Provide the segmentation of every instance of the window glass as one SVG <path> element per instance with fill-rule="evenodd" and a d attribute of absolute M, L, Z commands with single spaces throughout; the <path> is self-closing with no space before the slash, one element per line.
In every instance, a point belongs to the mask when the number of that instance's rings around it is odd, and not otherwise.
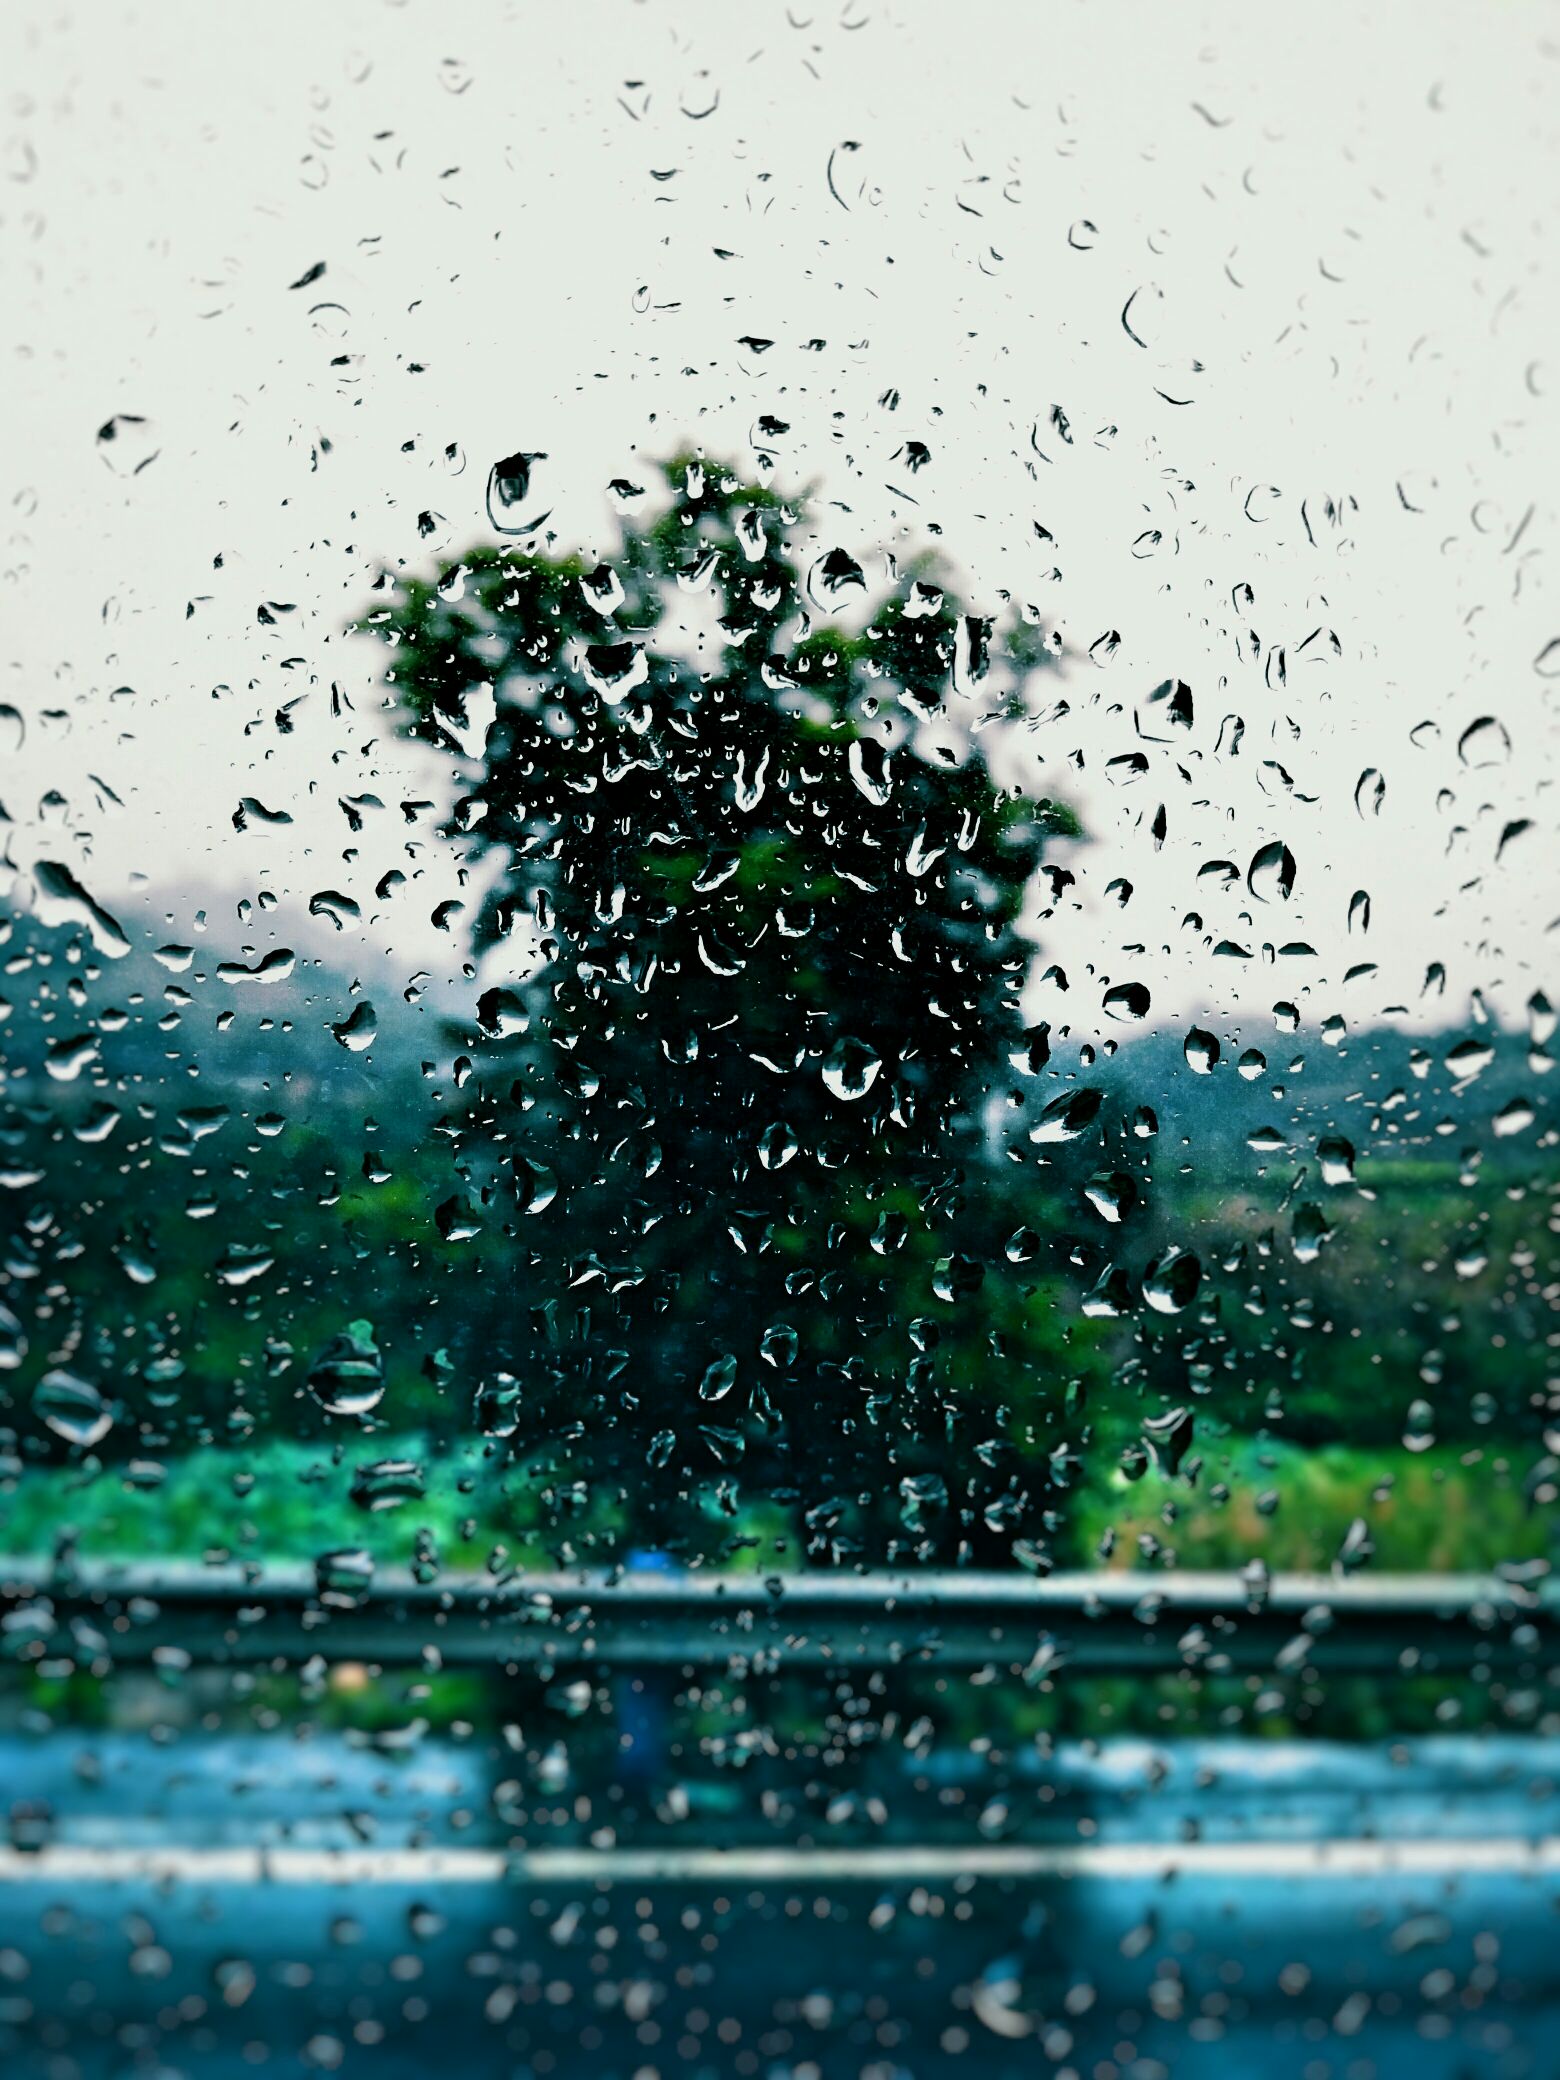
<path fill-rule="evenodd" d="M 4 16 L 5 633 L 0 639 L 0 1753 L 0 2057 L 21 2074 L 420 2073 L 446 2049 L 492 2073 L 1193 2076 L 1541 2075 L 1556 2026 L 1554 1160 L 1554 779 L 1552 53 L 1538 11 L 1305 16 L 665 4 L 455 13 L 368 3 L 233 16 L 26 0 Z"/>

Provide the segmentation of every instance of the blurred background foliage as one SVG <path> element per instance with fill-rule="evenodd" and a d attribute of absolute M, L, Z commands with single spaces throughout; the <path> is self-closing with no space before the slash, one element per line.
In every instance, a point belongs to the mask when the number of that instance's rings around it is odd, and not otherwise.
<path fill-rule="evenodd" d="M 6 1026 L 4 1356 L 6 1550 L 284 1559 L 364 1542 L 387 1564 L 431 1551 L 443 1566 L 604 1563 L 650 1547 L 688 1564 L 1203 1565 L 1477 1567 L 1544 1553 L 1555 1474 L 1545 1359 L 1553 1130 L 1523 1097 L 1524 1036 L 1484 1030 L 1476 1069 L 1459 1034 L 1300 1032 L 1256 1075 L 1201 1071 L 1181 1033 L 1144 1029 L 1104 1050 L 1025 1019 L 1054 841 L 1079 835 L 1066 804 L 1023 796 L 1002 772 L 1002 729 L 1059 663 L 1029 624 L 973 617 L 932 562 L 868 573 L 841 549 L 803 561 L 807 506 L 680 456 L 608 563 L 491 544 L 421 577 L 386 572 L 365 615 L 405 728 L 439 750 L 458 778 L 451 828 L 472 884 L 469 1010 L 436 1016 L 414 982 L 353 1028 L 364 987 L 321 961 L 270 991 L 264 1017 L 205 1016 L 200 949 L 168 947 L 103 970 L 87 937 L 11 920 L 7 972 L 30 1004 Z M 114 990 L 116 1009 L 85 1076 L 50 1067 L 61 1006 Z M 48 1422 L 46 1379 L 62 1369 L 100 1395 L 113 1424 L 84 1444 Z M 352 1413 L 333 1394 L 328 1351 L 353 1321 L 366 1323 L 374 1392 Z M 361 1467 L 411 1461 L 423 1492 L 375 1502 Z"/>

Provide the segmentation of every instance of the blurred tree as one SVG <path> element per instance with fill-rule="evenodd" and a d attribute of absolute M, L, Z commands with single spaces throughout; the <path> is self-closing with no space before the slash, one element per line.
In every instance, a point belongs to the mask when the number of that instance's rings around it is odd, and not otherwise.
<path fill-rule="evenodd" d="M 746 1490 L 790 1505 L 814 1552 L 1000 1550 L 1044 1533 L 1036 1408 L 1055 1403 L 1067 1358 L 1052 1279 L 1005 1237 L 1035 1214 L 1032 1182 L 1019 1212 L 991 1112 L 1009 1057 L 1044 1056 L 1044 1034 L 1025 1035 L 1018 1000 L 1034 952 L 1019 917 L 1048 835 L 1076 831 L 1070 812 L 999 786 L 975 727 L 1018 706 L 1027 672 L 1052 660 L 1034 631 L 964 616 L 928 571 L 889 573 L 881 600 L 844 548 L 817 549 L 803 509 L 716 466 L 681 458 L 666 468 L 666 506 L 601 565 L 486 546 L 421 581 L 385 574 L 368 626 L 392 647 L 387 673 L 414 734 L 461 759 L 492 712 L 455 819 L 471 858 L 501 857 L 476 927 L 486 986 L 465 1050 L 463 1110 L 447 1121 L 465 1188 L 437 1211 L 445 1234 L 501 1221 L 517 1237 L 517 1310 L 478 1394 L 480 1420 L 523 1453 L 549 1442 L 577 1480 L 614 1479 L 627 1496 L 632 1538 L 700 1551 Z"/>

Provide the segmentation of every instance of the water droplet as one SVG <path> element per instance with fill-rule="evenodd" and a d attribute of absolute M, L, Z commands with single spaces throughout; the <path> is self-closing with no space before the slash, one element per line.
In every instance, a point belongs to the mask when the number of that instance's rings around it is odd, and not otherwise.
<path fill-rule="evenodd" d="M 1145 1437 L 1163 1475 L 1172 1478 L 1177 1474 L 1194 1436 L 1195 1422 L 1191 1410 L 1178 1406 L 1155 1416 L 1145 1418 L 1142 1425 Z"/>
<path fill-rule="evenodd" d="M 1328 1186 L 1339 1186 L 1355 1182 L 1356 1153 L 1352 1144 L 1342 1136 L 1323 1136 L 1317 1144 L 1317 1156 L 1323 1180 Z"/>
<path fill-rule="evenodd" d="M 936 1531 L 947 1512 L 949 1501 L 947 1483 L 942 1475 L 933 1472 L 902 1477 L 899 1487 L 901 1518 L 907 1529 L 918 1536 Z"/>
<path fill-rule="evenodd" d="M 1189 1067 L 1197 1074 L 1210 1074 L 1217 1065 L 1221 1057 L 1220 1044 L 1216 1037 L 1205 1029 L 1193 1027 L 1186 1036 L 1183 1047 L 1184 1057 Z"/>
<path fill-rule="evenodd" d="M 1136 1180 L 1128 1173 L 1120 1171 L 1102 1171 L 1091 1177 L 1084 1186 L 1085 1197 L 1105 1221 L 1111 1224 L 1119 1224 L 1138 1204 L 1139 1192 Z"/>
<path fill-rule="evenodd" d="M 513 1158 L 512 1165 L 518 1207 L 522 1214 L 538 1214 L 551 1205 L 557 1193 L 557 1179 L 550 1167 L 518 1152 Z"/>
<path fill-rule="evenodd" d="M 704 1373 L 699 1388 L 700 1400 L 707 1402 L 715 1402 L 724 1399 L 734 1386 L 737 1378 L 738 1362 L 735 1354 L 728 1354 L 708 1365 Z"/>
<path fill-rule="evenodd" d="M 797 1153 L 799 1146 L 797 1136 L 783 1120 L 776 1120 L 765 1129 L 758 1143 L 760 1161 L 765 1169 L 773 1171 L 783 1168 Z"/>
<path fill-rule="evenodd" d="M 121 413 L 112 416 L 100 425 L 95 436 L 98 454 L 116 474 L 126 477 L 137 475 L 155 461 L 160 451 L 160 442 L 153 424 L 144 415 Z"/>
<path fill-rule="evenodd" d="M 778 1370 L 785 1370 L 795 1363 L 799 1347 L 798 1330 L 786 1323 L 777 1323 L 766 1328 L 760 1341 L 760 1356 L 767 1363 Z"/>
<path fill-rule="evenodd" d="M 933 1289 L 938 1298 L 948 1304 L 956 1304 L 981 1289 L 985 1278 L 985 1265 L 978 1260 L 962 1253 L 955 1253 L 938 1262 L 934 1268 Z"/>
<path fill-rule="evenodd" d="M 364 1601 L 372 1589 L 374 1574 L 374 1559 L 365 1549 L 335 1549 L 318 1556 L 315 1569 L 316 1586 L 321 1603 L 332 1609 L 353 1609 Z"/>
<path fill-rule="evenodd" d="M 449 1243 L 459 1243 L 473 1239 L 482 1232 L 481 1222 L 476 1219 L 464 1197 L 453 1195 L 436 1206 L 433 1217 L 436 1229 L 443 1240 Z"/>
<path fill-rule="evenodd" d="M 1103 1009 L 1108 1016 L 1124 1022 L 1137 1022 L 1145 1018 L 1150 1008 L 1151 996 L 1147 987 L 1140 982 L 1132 981 L 1111 986 L 1104 994 Z"/>
<path fill-rule="evenodd" d="M 1288 847 L 1277 841 L 1272 841 L 1255 851 L 1248 869 L 1247 885 L 1254 898 L 1265 902 L 1277 900 L 1288 901 L 1292 896 L 1296 875 L 1296 862 Z"/>
<path fill-rule="evenodd" d="M 862 794 L 876 806 L 887 804 L 892 791 L 892 774 L 890 757 L 884 746 L 874 739 L 857 738 L 851 742 L 848 752 L 848 765 L 851 777 Z"/>
<path fill-rule="evenodd" d="M 37 895 L 37 913 L 47 925 L 80 924 L 87 928 L 97 949 L 111 958 L 119 958 L 130 952 L 130 944 L 118 922 L 87 891 L 69 868 L 56 860 L 35 860 L 30 872 Z"/>
<path fill-rule="evenodd" d="M 75 1081 L 87 1067 L 99 1058 L 100 1039 L 96 1031 L 61 1037 L 49 1042 L 45 1051 L 45 1069 L 50 1078 L 62 1082 Z"/>
<path fill-rule="evenodd" d="M 510 535 L 524 535 L 536 532 L 550 516 L 550 507 L 526 516 L 522 510 L 531 499 L 531 481 L 535 463 L 547 460 L 546 451 L 530 452 L 518 451 L 494 463 L 489 474 L 486 497 L 488 517 L 496 531 Z"/>
<path fill-rule="evenodd" d="M 1195 1298 L 1201 1284 L 1202 1272 L 1200 1261 L 1195 1253 L 1178 1245 L 1171 1245 L 1151 1260 L 1145 1271 L 1142 1283 L 1143 1296 L 1150 1306 L 1160 1313 L 1172 1315 L 1182 1312 Z"/>
<path fill-rule="evenodd" d="M 816 604 L 822 605 L 837 600 L 843 592 L 853 589 L 865 590 L 865 578 L 861 565 L 842 548 L 836 547 L 828 551 L 814 563 L 808 577 L 808 589 Z"/>
<path fill-rule="evenodd" d="M 613 643 L 588 645 L 583 649 L 582 672 L 588 685 L 610 705 L 618 705 L 633 691 L 647 681 L 649 669 L 645 650 L 639 645 L 627 639 Z"/>
<path fill-rule="evenodd" d="M 27 1356 L 29 1344 L 22 1322 L 8 1307 L 0 1302 L 0 1371 L 16 1370 Z"/>
<path fill-rule="evenodd" d="M 359 1053 L 364 1052 L 372 1045 L 378 1030 L 377 1014 L 371 1002 L 365 999 L 358 1003 L 345 1020 L 331 1025 L 330 1029 L 339 1044 L 351 1051 Z"/>
<path fill-rule="evenodd" d="M 844 1101 L 852 1101 L 863 1097 L 870 1091 L 883 1066 L 877 1050 L 868 1043 L 850 1036 L 841 1036 L 830 1049 L 822 1064 L 822 1079 L 833 1096 Z"/>
<path fill-rule="evenodd" d="M 381 1403 L 385 1390 L 383 1359 L 373 1339 L 372 1324 L 360 1318 L 332 1338 L 311 1364 L 305 1384 L 317 1403 L 330 1414 L 351 1417 L 367 1416 Z"/>
<path fill-rule="evenodd" d="M 423 1466 L 417 1461 L 405 1459 L 385 1459 L 359 1465 L 355 1473 L 350 1491 L 350 1500 L 360 1509 L 376 1514 L 394 1510 L 409 1501 L 421 1501 L 425 1494 L 425 1474 Z"/>
<path fill-rule="evenodd" d="M 1032 1143 L 1047 1144 L 1070 1141 L 1085 1133 L 1098 1116 L 1103 1098 L 1103 1091 L 1091 1086 L 1082 1087 L 1060 1094 L 1045 1106 L 1036 1125 L 1030 1129 L 1029 1138 Z"/>
<path fill-rule="evenodd" d="M 58 1366 L 43 1373 L 32 1395 L 32 1410 L 50 1431 L 72 1445 L 85 1449 L 93 1447 L 105 1437 L 114 1425 L 115 1413 L 104 1400 L 97 1386 Z"/>
<path fill-rule="evenodd" d="M 1131 1313 L 1133 1306 L 1132 1293 L 1124 1269 L 1107 1264 L 1082 1302 L 1082 1313 L 1092 1319 L 1118 1319 Z"/>
<path fill-rule="evenodd" d="M 1050 1023 L 1043 1021 L 1025 1030 L 1023 1045 L 1009 1051 L 1008 1059 L 1012 1067 L 1020 1074 L 1031 1077 L 1040 1075 L 1050 1060 Z"/>
<path fill-rule="evenodd" d="M 216 972 L 219 979 L 231 987 L 249 983 L 267 985 L 291 977 L 295 963 L 295 954 L 291 948 L 276 948 L 251 965 L 240 962 L 219 962 Z"/>
<path fill-rule="evenodd" d="M 1458 738 L 1457 751 L 1462 763 L 1474 769 L 1500 765 L 1508 761 L 1511 753 L 1511 740 L 1503 724 L 1495 717 L 1484 715 L 1468 726 Z"/>
<path fill-rule="evenodd" d="M 1508 1138 L 1524 1132 L 1533 1125 L 1536 1118 L 1536 1109 L 1530 1100 L 1521 1095 L 1511 1099 L 1496 1112 L 1491 1123 L 1494 1134 L 1500 1138 Z"/>
<path fill-rule="evenodd" d="M 276 1262 L 274 1252 L 261 1246 L 233 1244 L 224 1251 L 214 1267 L 214 1275 L 218 1283 L 231 1288 L 247 1286 L 270 1271 Z"/>
<path fill-rule="evenodd" d="M 308 915 L 328 918 L 339 932 L 348 924 L 360 922 L 361 908 L 354 899 L 333 889 L 323 889 L 311 896 L 308 905 Z"/>
<path fill-rule="evenodd" d="M 1303 1202 L 1296 1210 L 1292 1228 L 1292 1250 L 1297 1261 L 1307 1263 L 1315 1260 L 1333 1233 L 1331 1224 L 1316 1202 Z"/>
<path fill-rule="evenodd" d="M 1453 1045 L 1444 1058 L 1444 1066 L 1458 1081 L 1471 1080 L 1483 1072 L 1495 1059 L 1495 1049 L 1489 1042 L 1469 1037 Z"/>

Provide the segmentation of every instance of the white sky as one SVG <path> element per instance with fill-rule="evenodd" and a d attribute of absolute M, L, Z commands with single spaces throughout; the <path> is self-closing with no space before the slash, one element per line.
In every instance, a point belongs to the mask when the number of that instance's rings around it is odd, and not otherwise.
<path fill-rule="evenodd" d="M 273 0 L 263 10 L 14 0 L 0 15 L 0 513 L 0 698 L 23 717 L 23 745 L 0 714 L 0 784 L 11 864 L 61 857 L 135 931 L 175 937 L 265 886 L 280 898 L 249 943 L 323 945 L 305 904 L 323 886 L 362 899 L 364 942 L 409 971 L 450 957 L 428 914 L 453 891 L 453 865 L 394 806 L 447 784 L 395 742 L 371 681 L 382 657 L 339 636 L 375 565 L 476 539 L 489 462 L 516 448 L 547 451 L 536 482 L 563 545 L 611 546 L 606 481 L 690 438 L 741 462 L 760 411 L 788 420 L 787 465 L 834 500 L 822 546 L 915 548 L 935 521 L 978 606 L 1028 599 L 1080 657 L 1061 691 L 1072 712 L 1034 734 L 1038 784 L 1079 806 L 1094 842 L 1075 856 L 1081 906 L 1044 927 L 1073 988 L 1042 1008 L 1091 1030 L 1105 977 L 1148 982 L 1157 1018 L 1205 1009 L 1259 1026 L 1280 995 L 1360 1024 L 1419 997 L 1428 961 L 1449 969 L 1439 1022 L 1481 988 L 1506 1018 L 1554 975 L 1555 685 L 1534 663 L 1560 630 L 1555 592 L 1560 28 L 1541 4 L 1158 8 L 1060 5 L 577 0 L 567 7 Z M 1299 865 L 1288 906 L 1217 895 L 1197 867 L 1281 838 Z M 1197 728 L 1173 750 L 1139 743 L 1132 708 L 1169 676 L 1192 684 Z M 114 412 L 144 415 L 157 460 L 129 478 L 107 468 L 93 435 Z M 1214 938 L 1312 942 L 1316 962 L 1214 961 L 1182 918 L 1195 907 Z M 1235 640 L 1247 624 L 1290 657 L 1276 690 Z M 241 794 L 292 814 L 292 826 L 233 833 Z M 337 796 L 378 792 L 355 862 Z M 1127 789 L 1106 782 L 1105 759 L 1143 747 L 1154 770 Z M 1387 781 L 1379 817 L 1357 815 L 1354 786 L 1368 767 Z M 383 907 L 371 887 L 392 864 L 423 875 Z M 1484 715 L 1483 744 L 1500 762 L 1471 768 L 1457 740 Z M 1367 940 L 1343 928 L 1356 887 L 1374 899 Z M 1238 759 L 1213 755 L 1224 715 L 1246 722 Z M 912 436 L 934 457 L 913 480 L 893 455 Z M 1259 785 L 1265 759 L 1288 769 L 1293 795 Z M 264 600 L 297 603 L 276 630 L 255 621 Z M 1126 911 L 1102 897 L 1113 876 L 1136 884 Z M 1147 824 L 1163 800 L 1171 834 L 1156 853 Z M 1107 629 L 1121 642 L 1102 666 L 1085 655 Z M 270 717 L 301 694 L 290 737 Z M 332 719 L 332 679 L 357 705 Z M 420 509 L 448 526 L 420 544 Z"/>

